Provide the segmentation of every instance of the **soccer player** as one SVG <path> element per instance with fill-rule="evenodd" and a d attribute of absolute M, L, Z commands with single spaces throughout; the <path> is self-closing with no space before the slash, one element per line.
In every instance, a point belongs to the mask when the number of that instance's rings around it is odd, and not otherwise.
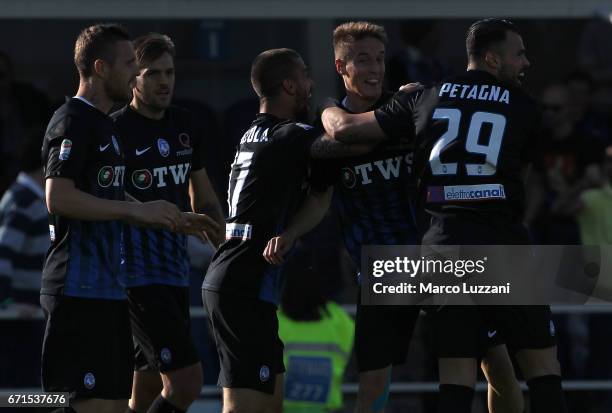
<path fill-rule="evenodd" d="M 312 82 L 302 59 L 298 53 L 290 49 L 274 49 L 263 52 L 254 60 L 251 70 L 251 82 L 260 100 L 260 112 L 242 138 L 231 171 L 228 195 L 229 213 L 226 226 L 226 240 L 214 256 L 203 283 L 203 299 L 207 308 L 220 358 L 221 367 L 219 385 L 223 387 L 223 412 L 280 412 L 282 408 L 283 345 L 278 336 L 278 323 L 276 312 L 282 282 L 280 268 L 267 264 L 262 255 L 268 241 L 283 230 L 298 204 L 303 198 L 310 155 L 315 153 L 321 157 L 362 153 L 370 147 L 338 145 L 310 126 L 296 121 L 307 111 Z M 316 181 L 311 183 L 311 191 L 320 192 L 322 201 L 332 192 Z"/>
<path fill-rule="evenodd" d="M 188 289 L 189 285 L 189 265 L 186 247 L 187 236 L 164 229 L 145 228 L 126 225 L 124 230 L 125 252 L 125 264 L 122 268 L 122 281 L 126 287 L 135 346 L 135 367 L 132 394 L 129 404 L 131 412 L 183 412 L 199 396 L 202 384 L 202 369 L 190 332 Z M 175 48 L 171 39 L 164 34 L 151 33 L 134 40 L 134 47 L 139 71 L 130 104 L 112 115 L 123 142 L 126 170 L 125 191 L 140 202 L 163 199 L 176 205 L 182 211 L 206 212 L 220 225 L 217 234 L 211 234 L 216 246 L 221 239 L 224 223 L 222 212 L 204 167 L 201 141 L 203 137 L 195 134 L 191 124 L 190 113 L 170 105 L 174 89 L 175 77 L 174 59 Z"/>
<path fill-rule="evenodd" d="M 412 174 L 413 158 L 412 147 L 406 143 L 393 143 L 385 142 L 363 156 L 328 161 L 332 169 L 341 170 L 341 180 L 335 186 L 334 208 L 340 217 L 346 247 L 357 266 L 361 264 L 361 246 L 366 245 L 408 245 L 417 243 L 418 235 L 413 212 L 416 194 L 415 181 Z M 392 365 L 405 363 L 409 343 L 420 309 L 415 306 L 361 306 L 359 293 L 356 317 L 356 358 L 359 375 L 359 389 L 357 399 L 357 412 L 383 412 L 387 401 Z M 385 72 L 386 33 L 383 27 L 367 22 L 348 22 L 336 27 L 333 36 L 336 70 L 343 80 L 347 96 L 335 104 L 348 113 L 361 113 L 381 106 L 392 98 L 392 93 L 383 91 L 382 85 Z M 494 386 L 490 391 L 493 405 L 490 412 L 522 412 L 522 396 L 504 346 L 488 353 L 483 366 Z M 280 263 L 283 256 L 302 232 L 291 226 L 282 235 L 271 240 L 264 256 L 270 263 Z M 307 204 L 297 213 L 304 217 L 314 208 Z M 496 368 L 487 369 L 493 362 Z"/>
<path fill-rule="evenodd" d="M 123 178 L 125 168 L 120 138 L 108 113 L 115 104 L 130 101 L 137 70 L 133 48 L 129 34 L 120 26 L 112 24 L 90 26 L 81 32 L 75 44 L 74 59 L 80 78 L 78 93 L 56 111 L 49 123 L 43 145 L 43 157 L 46 161 L 46 201 L 49 212 L 51 246 L 44 263 L 40 302 L 47 318 L 42 357 L 42 383 L 44 392 L 69 392 L 72 407 L 61 411 L 96 412 L 124 412 L 130 393 L 133 368 L 133 361 L 128 307 L 124 291 L 118 279 L 122 241 L 121 220 L 142 224 L 177 229 L 184 227 L 188 218 L 184 217 L 176 206 L 165 201 L 134 203 L 124 201 Z"/>
<path fill-rule="evenodd" d="M 431 217 L 431 225 L 423 240 L 423 244 L 482 245 L 529 244 L 529 238 L 521 222 L 524 199 L 522 166 L 529 162 L 529 149 L 537 135 L 539 113 L 535 102 L 520 88 L 524 73 L 529 65 L 521 36 L 514 23 L 498 19 L 486 19 L 474 23 L 468 30 L 466 41 L 468 60 L 468 72 L 413 93 L 398 92 L 388 104 L 375 111 L 351 115 L 338 108 L 327 108 L 321 117 L 327 133 L 336 140 L 348 142 L 398 141 L 407 136 L 416 141 L 418 172 L 426 209 Z M 473 308 L 443 308 L 437 312 L 436 334 L 441 345 L 439 349 L 440 385 L 439 412 L 469 412 L 473 396 L 478 352 L 478 338 L 485 316 L 516 352 L 516 357 L 530 390 L 530 412 L 566 412 L 556 348 L 556 340 L 549 307 L 512 307 L 489 308 L 481 312 Z M 457 189 L 498 188 L 499 196 L 485 196 L 488 192 L 480 191 L 483 197 L 459 200 L 447 197 L 441 187 Z"/>

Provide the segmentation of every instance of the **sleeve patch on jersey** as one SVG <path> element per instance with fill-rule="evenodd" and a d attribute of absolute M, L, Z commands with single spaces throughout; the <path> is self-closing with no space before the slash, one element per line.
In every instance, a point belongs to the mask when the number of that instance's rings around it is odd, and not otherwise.
<path fill-rule="evenodd" d="M 61 144 L 60 149 L 59 156 L 59 160 L 64 161 L 68 159 L 72 148 L 72 141 L 69 139 L 64 139 Z"/>
<path fill-rule="evenodd" d="M 309 130 L 313 129 L 313 126 L 306 124 L 297 122 L 295 125 L 302 128 L 302 129 Z"/>

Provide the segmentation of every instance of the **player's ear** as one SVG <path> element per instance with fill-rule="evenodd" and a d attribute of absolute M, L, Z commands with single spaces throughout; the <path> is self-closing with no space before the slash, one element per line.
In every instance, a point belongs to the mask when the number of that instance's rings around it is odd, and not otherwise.
<path fill-rule="evenodd" d="M 102 78 L 106 78 L 108 73 L 109 67 L 108 63 L 102 59 L 96 59 L 93 64 L 93 73 Z"/>
<path fill-rule="evenodd" d="M 291 79 L 284 79 L 282 83 L 281 84 L 284 91 L 289 95 L 295 95 L 296 91 L 296 86 L 295 82 Z"/>
<path fill-rule="evenodd" d="M 345 75 L 347 74 L 346 69 L 346 63 L 344 60 L 340 59 L 335 59 L 335 66 L 337 73 L 341 76 Z"/>
<path fill-rule="evenodd" d="M 500 65 L 500 59 L 499 55 L 495 52 L 491 50 L 485 52 L 484 61 L 488 67 L 489 67 L 493 69 L 498 69 Z"/>

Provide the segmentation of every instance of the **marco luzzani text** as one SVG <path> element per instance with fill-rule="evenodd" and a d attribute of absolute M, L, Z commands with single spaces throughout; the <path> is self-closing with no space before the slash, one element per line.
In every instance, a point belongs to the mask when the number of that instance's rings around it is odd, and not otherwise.
<path fill-rule="evenodd" d="M 486 270 L 487 256 L 480 259 L 444 259 L 422 258 L 416 260 L 406 257 L 397 257 L 393 259 L 372 261 L 371 274 L 377 280 L 372 285 L 373 293 L 378 294 L 510 294 L 511 282 L 500 285 L 486 285 L 480 284 L 485 275 Z M 393 285 L 387 285 L 383 282 L 382 277 L 394 277 Z M 396 282 L 398 277 L 409 277 L 411 282 Z"/>

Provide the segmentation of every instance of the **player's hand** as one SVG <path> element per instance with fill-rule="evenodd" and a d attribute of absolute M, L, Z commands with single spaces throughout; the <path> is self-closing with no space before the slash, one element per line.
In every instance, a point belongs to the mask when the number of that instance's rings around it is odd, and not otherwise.
<path fill-rule="evenodd" d="M 403 85 L 399 88 L 399 91 L 402 91 L 407 93 L 411 93 L 420 90 L 424 89 L 424 85 L 420 83 L 416 82 L 414 83 L 410 83 Z"/>
<path fill-rule="evenodd" d="M 279 265 L 284 263 L 284 256 L 292 247 L 295 241 L 295 237 L 289 233 L 285 233 L 271 239 L 270 239 L 262 255 L 267 262 L 271 264 Z"/>
<path fill-rule="evenodd" d="M 190 212 L 183 212 L 181 215 L 182 220 L 180 226 L 176 229 L 180 232 L 190 235 L 194 235 L 204 242 L 209 241 L 216 248 L 223 242 L 224 238 L 219 224 L 206 214 L 201 214 Z"/>
<path fill-rule="evenodd" d="M 137 225 L 159 228 L 164 228 L 175 232 L 181 221 L 181 212 L 177 206 L 169 202 L 162 200 L 140 203 L 129 203 L 129 221 Z"/>

